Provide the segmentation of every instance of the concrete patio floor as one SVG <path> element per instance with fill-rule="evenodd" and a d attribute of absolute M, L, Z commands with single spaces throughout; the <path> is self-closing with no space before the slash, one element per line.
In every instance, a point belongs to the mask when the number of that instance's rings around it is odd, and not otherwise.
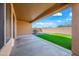
<path fill-rule="evenodd" d="M 20 37 L 17 39 L 16 38 L 15 44 L 12 50 L 10 55 L 13 56 L 71 56 L 72 52 L 71 51 L 60 46 L 55 44 L 42 39 L 37 37 L 33 35 L 27 35 Z"/>

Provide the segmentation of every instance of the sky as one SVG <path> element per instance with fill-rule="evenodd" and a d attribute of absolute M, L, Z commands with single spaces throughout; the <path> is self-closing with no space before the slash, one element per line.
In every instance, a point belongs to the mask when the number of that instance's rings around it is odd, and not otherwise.
<path fill-rule="evenodd" d="M 55 28 L 61 25 L 71 25 L 72 23 L 72 8 L 70 7 L 57 13 L 42 19 L 36 21 L 32 23 L 32 28 Z"/>

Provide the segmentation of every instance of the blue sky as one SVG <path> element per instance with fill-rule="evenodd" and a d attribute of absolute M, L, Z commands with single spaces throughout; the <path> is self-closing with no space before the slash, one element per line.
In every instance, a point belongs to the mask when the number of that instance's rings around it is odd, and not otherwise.
<path fill-rule="evenodd" d="M 60 25 L 63 25 L 72 24 L 72 8 L 70 7 L 57 13 L 53 15 L 47 17 L 39 20 L 32 23 L 32 27 L 35 28 L 39 28 L 50 27 L 55 28 Z"/>

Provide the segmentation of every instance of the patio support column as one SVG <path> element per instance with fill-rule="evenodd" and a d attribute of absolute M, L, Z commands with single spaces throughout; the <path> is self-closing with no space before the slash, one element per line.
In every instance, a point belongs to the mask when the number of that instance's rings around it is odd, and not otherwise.
<path fill-rule="evenodd" d="M 72 52 L 73 54 L 71 55 L 75 55 L 79 56 L 79 4 L 77 2 L 76 4 L 72 4 L 72 15 L 73 13 L 72 17 L 73 21 L 71 22 L 73 23 L 72 26 L 72 37 L 73 35 L 72 44 Z"/>

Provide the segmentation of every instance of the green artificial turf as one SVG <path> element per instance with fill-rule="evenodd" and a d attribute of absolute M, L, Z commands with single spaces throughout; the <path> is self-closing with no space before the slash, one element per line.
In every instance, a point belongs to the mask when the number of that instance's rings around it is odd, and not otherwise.
<path fill-rule="evenodd" d="M 38 34 L 40 35 L 35 35 L 37 36 L 44 39 L 56 44 L 68 49 L 71 50 L 71 44 L 72 40 L 70 39 L 72 39 L 70 35 L 60 34 Z"/>
<path fill-rule="evenodd" d="M 59 33 L 55 33 L 50 35 L 62 36 L 60 37 L 66 37 L 72 39 L 72 36 L 68 34 L 63 34 Z"/>

